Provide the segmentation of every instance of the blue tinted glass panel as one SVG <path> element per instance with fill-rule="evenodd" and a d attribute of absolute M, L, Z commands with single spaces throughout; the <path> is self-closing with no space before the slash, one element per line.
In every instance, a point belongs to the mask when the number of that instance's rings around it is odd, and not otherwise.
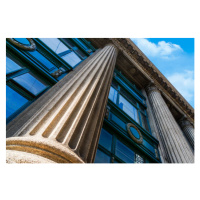
<path fill-rule="evenodd" d="M 114 122 L 125 130 L 126 130 L 126 124 L 116 116 L 112 113 L 111 118 L 112 122 L 113 120 Z"/>
<path fill-rule="evenodd" d="M 99 144 L 101 145 L 108 150 L 111 151 L 112 139 L 112 135 L 106 131 L 107 130 L 102 129 L 100 137 Z"/>
<path fill-rule="evenodd" d="M 29 101 L 15 91 L 8 86 L 6 86 L 6 118 L 7 118 L 16 111 L 20 108 Z"/>
<path fill-rule="evenodd" d="M 6 62 L 6 74 L 20 69 L 23 67 L 19 66 L 19 64 L 13 60 L 13 57 L 11 60 L 11 56 L 8 54 L 7 53 Z"/>
<path fill-rule="evenodd" d="M 68 50 L 70 49 L 65 45 L 57 38 L 41 38 L 39 39 L 43 42 L 56 53 L 58 54 Z"/>
<path fill-rule="evenodd" d="M 117 100 L 117 90 L 116 90 L 112 87 L 110 88 L 109 97 L 108 98 L 116 104 Z"/>
<path fill-rule="evenodd" d="M 29 91 L 33 94 L 36 95 L 46 88 L 47 86 L 47 84 L 46 84 L 40 80 L 34 75 L 31 73 L 28 73 L 24 74 L 14 78 L 12 79 L 14 80 L 19 84 Z"/>
<path fill-rule="evenodd" d="M 118 140 L 117 139 L 116 144 L 115 155 L 117 156 L 125 162 L 128 163 L 134 163 L 134 152 L 129 148 L 121 142 Z"/>
<path fill-rule="evenodd" d="M 120 95 L 119 98 L 119 107 L 132 118 L 137 122 L 139 122 L 137 109 L 123 97 Z"/>
<path fill-rule="evenodd" d="M 22 44 L 27 45 L 28 45 L 29 47 L 30 43 L 26 38 L 14 38 L 15 40 Z"/>
<path fill-rule="evenodd" d="M 78 39 L 75 40 L 86 50 L 89 48 L 82 42 Z"/>
<path fill-rule="evenodd" d="M 61 57 L 71 66 L 72 67 L 73 67 L 78 64 L 81 60 L 74 52 L 71 52 Z"/>
<path fill-rule="evenodd" d="M 142 124 L 143 128 L 147 130 L 148 132 L 149 130 L 149 129 L 146 116 L 140 112 L 142 121 Z"/>
<path fill-rule="evenodd" d="M 98 163 L 110 163 L 110 157 L 106 154 L 100 150 L 98 149 L 97 148 L 96 158 L 95 156 L 95 161 L 93 162 Z"/>
<path fill-rule="evenodd" d="M 138 132 L 135 128 L 131 127 L 130 126 L 130 130 L 134 137 L 138 139 L 140 138 L 140 136 Z"/>
<path fill-rule="evenodd" d="M 153 146 L 144 139 L 143 140 L 143 145 L 148 148 L 151 152 L 155 154 L 155 150 Z"/>
<path fill-rule="evenodd" d="M 41 54 L 37 51 L 32 51 L 34 52 L 29 52 L 29 53 L 42 63 L 44 66 L 50 70 L 50 69 L 54 69 L 55 67 L 52 63 Z"/>
<path fill-rule="evenodd" d="M 140 97 L 137 93 L 124 82 L 121 80 L 119 81 L 123 82 L 124 86 L 125 84 L 126 86 L 134 95 L 135 96 L 143 103 L 144 99 Z"/>

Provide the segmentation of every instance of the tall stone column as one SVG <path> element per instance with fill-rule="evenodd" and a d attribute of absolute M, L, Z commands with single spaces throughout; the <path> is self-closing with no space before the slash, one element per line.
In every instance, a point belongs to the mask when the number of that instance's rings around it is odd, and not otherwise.
<path fill-rule="evenodd" d="M 146 89 L 147 91 L 149 100 L 152 108 L 159 133 L 162 139 L 161 141 L 166 151 L 167 157 L 169 157 L 169 162 L 174 163 L 193 163 L 194 161 L 194 157 L 193 153 L 184 137 L 180 128 L 178 125 L 169 109 L 161 95 L 160 91 L 153 85 L 149 85 Z"/>
<path fill-rule="evenodd" d="M 184 117 L 179 120 L 179 124 L 183 132 L 191 146 L 194 151 L 194 129 L 190 122 L 188 121 L 186 117 Z"/>
<path fill-rule="evenodd" d="M 116 61 L 117 53 L 117 49 L 112 45 L 107 45 L 101 50 L 100 50 L 87 61 L 87 63 L 83 63 L 58 83 L 42 96 L 12 122 L 9 126 L 7 132 L 15 136 L 7 139 L 7 162 L 10 163 L 14 162 L 17 163 L 23 162 L 34 163 L 52 162 L 61 163 L 77 163 L 92 162 L 94 159 L 102 125 L 109 92 Z"/>

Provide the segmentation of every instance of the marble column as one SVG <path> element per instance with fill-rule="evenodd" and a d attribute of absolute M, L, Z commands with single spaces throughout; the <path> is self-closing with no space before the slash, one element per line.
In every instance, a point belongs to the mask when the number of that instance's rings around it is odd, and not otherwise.
<path fill-rule="evenodd" d="M 155 86 L 151 84 L 146 89 L 148 96 L 153 112 L 158 129 L 160 137 L 161 135 L 162 140 L 159 142 L 162 142 L 162 145 L 165 149 L 166 156 L 169 158 L 169 162 L 172 163 L 193 163 L 194 161 L 194 156 L 192 151 L 184 137 L 180 128 L 169 109 L 164 100 L 160 92 Z"/>
<path fill-rule="evenodd" d="M 6 142 L 7 152 L 7 163 L 41 163 L 45 162 L 66 163 L 87 163 L 93 162 L 97 147 L 100 133 L 103 122 L 108 96 L 116 61 L 117 53 L 117 49 L 112 45 L 108 45 L 87 59 L 90 61 L 84 62 L 43 95 L 26 110 L 15 119 L 13 121 L 8 127 L 7 131 L 9 136 L 14 134 L 15 137 L 8 138 Z"/>
<path fill-rule="evenodd" d="M 183 132 L 191 146 L 194 151 L 194 129 L 190 122 L 188 121 L 186 117 L 183 117 L 179 120 L 179 124 Z"/>

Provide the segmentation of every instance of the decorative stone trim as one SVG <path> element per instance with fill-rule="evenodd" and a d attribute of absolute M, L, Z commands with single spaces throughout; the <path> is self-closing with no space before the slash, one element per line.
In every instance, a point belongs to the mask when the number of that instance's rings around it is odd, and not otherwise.
<path fill-rule="evenodd" d="M 105 118 L 108 119 L 109 118 L 110 108 L 109 106 L 106 107 Z"/>
<path fill-rule="evenodd" d="M 146 90 L 148 94 L 153 91 L 159 92 L 160 93 L 159 89 L 155 86 L 155 85 L 151 84 L 149 85 L 144 89 Z"/>
<path fill-rule="evenodd" d="M 29 47 L 28 45 L 25 45 L 17 41 L 12 38 L 7 38 L 7 40 L 17 47 L 27 51 L 34 51 L 36 49 L 36 45 L 34 41 L 30 38 L 26 38 L 30 43 Z"/>
<path fill-rule="evenodd" d="M 130 136 L 133 140 L 134 141 L 138 144 L 142 144 L 143 140 L 143 137 L 141 133 L 137 127 L 133 124 L 132 123 L 128 123 L 127 126 L 127 130 Z M 130 129 L 132 126 L 135 130 L 136 128 L 136 130 L 138 133 L 140 137 L 139 139 L 135 137 L 132 133 Z"/>
<path fill-rule="evenodd" d="M 187 120 L 188 119 L 184 117 L 179 120 L 179 124 L 181 127 L 182 128 L 189 126 L 191 126 L 191 123 Z"/>
<path fill-rule="evenodd" d="M 194 112 L 191 107 L 180 94 L 176 91 L 173 90 L 175 90 L 172 85 L 168 82 L 164 76 L 160 74 L 160 73 L 156 68 L 140 50 L 133 44 L 129 44 L 128 39 L 124 38 L 118 38 L 120 39 L 116 39 L 128 50 L 125 51 L 128 51 L 130 56 L 133 57 L 140 62 L 145 70 L 154 77 L 151 77 L 158 82 L 169 94 L 183 109 L 193 120 L 194 118 Z"/>

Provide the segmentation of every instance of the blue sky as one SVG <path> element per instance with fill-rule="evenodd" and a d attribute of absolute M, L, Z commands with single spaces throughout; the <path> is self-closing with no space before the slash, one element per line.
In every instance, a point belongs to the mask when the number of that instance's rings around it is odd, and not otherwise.
<path fill-rule="evenodd" d="M 190 104 L 194 108 L 194 38 L 132 38 L 131 40 L 136 44 L 151 61 L 161 72 L 175 87 Z"/>

